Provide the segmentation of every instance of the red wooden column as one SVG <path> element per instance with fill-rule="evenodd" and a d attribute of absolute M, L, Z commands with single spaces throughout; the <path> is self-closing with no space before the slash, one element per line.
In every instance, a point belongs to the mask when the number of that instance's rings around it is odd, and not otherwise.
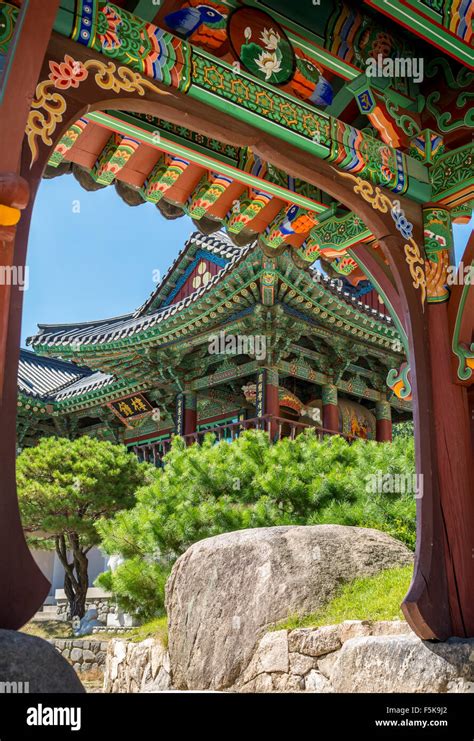
<path fill-rule="evenodd" d="M 337 433 L 339 432 L 339 420 L 338 397 L 337 387 L 332 384 L 327 384 L 322 387 L 323 419 L 323 428 L 332 432 Z"/>
<path fill-rule="evenodd" d="M 266 370 L 266 382 L 265 391 L 266 413 L 279 418 L 280 413 L 279 394 L 279 375 L 277 369 L 270 368 Z"/>
<path fill-rule="evenodd" d="M 0 417 L 1 421 L 0 454 L 0 629 L 19 629 L 40 607 L 49 590 L 49 584 L 35 563 L 27 547 L 20 521 L 15 476 L 17 380 L 23 295 L 18 286 L 0 285 Z M 19 177 L 21 152 L 26 122 L 43 60 L 60 0 L 48 0 L 47 3 L 34 2 L 24 3 L 21 9 L 0 80 L 0 204 L 11 208 L 26 209 L 20 220 L 16 235 L 14 226 L 0 225 L 0 258 L 2 266 L 24 268 L 32 203 L 27 203 L 36 185 Z"/>
<path fill-rule="evenodd" d="M 391 408 L 390 403 L 385 400 L 381 400 L 376 403 L 376 442 L 392 442 L 392 431 Z"/>
<path fill-rule="evenodd" d="M 471 438 L 472 456 L 474 459 L 474 386 L 471 386 L 468 390 L 468 396 L 469 416 L 470 422 Z"/>
<path fill-rule="evenodd" d="M 431 361 L 430 365 L 433 394 L 433 427 L 432 434 L 436 457 L 442 519 L 442 528 L 433 536 L 444 540 L 444 561 L 447 585 L 447 596 L 452 626 L 451 635 L 463 637 L 474 636 L 474 490 L 472 475 L 474 465 L 471 442 L 471 425 L 466 389 L 453 381 L 451 358 L 452 338 L 449 320 L 449 305 L 453 299 L 448 286 L 447 267 L 454 264 L 452 230 L 450 213 L 436 204 L 423 208 L 424 242 L 426 255 L 427 301 L 426 311 L 428 327 L 427 343 Z"/>
<path fill-rule="evenodd" d="M 453 627 L 452 635 L 463 637 L 474 637 L 474 487 L 472 475 L 474 468 L 474 455 L 471 443 L 472 406 L 469 410 L 468 397 L 465 388 L 452 382 L 450 333 L 448 322 L 448 303 L 433 303 L 428 305 L 429 345 L 432 357 L 431 372 L 435 391 L 433 400 L 434 414 L 434 427 L 433 434 L 437 455 L 441 506 L 443 517 L 443 534 L 446 540 L 445 557 L 450 609 Z"/>
<path fill-rule="evenodd" d="M 279 378 L 278 369 L 270 368 L 266 369 L 265 398 L 266 414 L 272 415 L 272 417 L 280 417 L 279 390 Z M 270 435 L 272 440 L 275 440 L 278 436 L 278 422 L 272 420 L 270 427 Z"/>
<path fill-rule="evenodd" d="M 184 395 L 184 435 L 195 433 L 197 429 L 197 395 L 193 392 L 186 392 Z"/>
<path fill-rule="evenodd" d="M 256 417 L 262 417 L 265 415 L 271 415 L 278 418 L 280 414 L 279 395 L 279 379 L 278 370 L 274 368 L 260 368 L 257 374 L 256 395 Z M 278 433 L 278 423 L 273 421 L 270 423 L 270 436 L 273 441 Z"/>

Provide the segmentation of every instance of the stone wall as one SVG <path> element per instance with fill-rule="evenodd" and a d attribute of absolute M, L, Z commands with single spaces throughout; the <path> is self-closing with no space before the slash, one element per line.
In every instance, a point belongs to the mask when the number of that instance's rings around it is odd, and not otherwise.
<path fill-rule="evenodd" d="M 221 691 L 263 693 L 287 692 L 338 693 L 368 692 L 373 693 L 463 693 L 474 692 L 474 639 L 452 639 L 443 643 L 434 643 L 420 640 L 403 621 L 347 621 L 342 624 L 312 628 L 268 632 L 261 639 L 247 667 L 232 686 L 216 688 Z M 109 642 L 105 667 L 104 692 L 156 692 L 171 689 L 173 672 L 168 653 L 160 641 L 151 638 L 139 644 L 115 639 Z"/>
<path fill-rule="evenodd" d="M 55 639 L 49 641 L 58 651 L 73 667 L 79 673 L 97 670 L 104 672 L 106 656 L 108 645 L 108 641 L 104 641 L 83 639 Z"/>
<path fill-rule="evenodd" d="M 474 692 L 474 640 L 452 639 L 443 643 L 434 643 L 420 640 L 404 622 L 347 621 L 342 624 L 311 629 L 282 630 L 268 633 L 261 639 L 249 665 L 231 690 L 241 692 L 391 693 L 447 693 Z"/>
<path fill-rule="evenodd" d="M 118 693 L 156 692 L 171 689 L 169 656 L 166 649 L 158 639 L 148 639 L 139 643 L 134 643 L 112 638 L 108 645 L 105 668 L 104 692 Z"/>
<path fill-rule="evenodd" d="M 104 625 L 104 632 L 117 628 L 117 632 L 121 632 L 121 629 L 127 630 L 139 624 L 135 618 L 122 611 L 114 601 L 112 595 L 99 588 L 89 588 L 87 598 L 85 604 L 85 612 L 91 609 L 97 610 L 97 619 Z M 56 619 L 66 621 L 70 619 L 69 604 L 64 592 L 64 590 L 56 590 Z"/>
<path fill-rule="evenodd" d="M 100 620 L 105 626 L 110 620 L 109 616 L 115 616 L 117 608 L 113 601 L 109 598 L 105 597 L 98 599 L 92 598 L 86 599 L 85 609 L 86 613 L 88 609 L 97 609 L 99 622 Z M 70 619 L 69 608 L 69 604 L 66 598 L 58 597 L 57 600 L 57 618 L 60 620 L 66 621 Z"/>
<path fill-rule="evenodd" d="M 118 636 L 121 635 L 125 635 L 134 629 L 133 628 L 120 626 L 119 627 L 103 626 L 94 626 L 92 629 L 92 635 L 100 635 L 101 633 L 114 634 Z"/>

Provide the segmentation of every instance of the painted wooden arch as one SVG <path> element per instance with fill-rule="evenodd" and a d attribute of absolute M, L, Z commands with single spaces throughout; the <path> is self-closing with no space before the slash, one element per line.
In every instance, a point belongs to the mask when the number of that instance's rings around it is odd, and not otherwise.
<path fill-rule="evenodd" d="M 413 201 L 398 195 L 399 207 L 394 209 L 394 194 L 377 184 L 341 169 L 287 141 L 282 154 L 281 133 L 275 128 L 270 132 L 223 114 L 216 123 L 215 109 L 204 101 L 190 98 L 181 90 L 162 84 L 109 60 L 106 64 L 98 52 L 77 48 L 73 42 L 53 37 L 42 72 L 24 145 L 21 172 L 33 195 L 18 226 L 12 263 L 18 266 L 24 264 L 33 199 L 45 166 L 61 136 L 89 111 L 130 110 L 152 114 L 177 124 L 184 115 L 190 128 L 203 134 L 211 131 L 222 141 L 250 147 L 264 160 L 321 189 L 359 216 L 376 240 L 389 266 L 389 270 L 363 245 L 356 253 L 361 266 L 381 286 L 391 287 L 393 301 L 398 307 L 398 320 L 405 329 L 409 351 L 413 392 L 418 474 L 424 475 L 424 497 L 418 501 L 419 530 L 414 580 L 404 604 L 405 614 L 416 631 L 425 639 L 474 634 L 474 605 L 472 600 L 474 568 L 471 552 L 466 548 L 474 531 L 474 506 L 470 491 L 466 461 L 470 459 L 467 412 L 466 391 L 451 382 L 447 305 L 427 305 L 421 207 Z M 8 321 L 3 326 L 4 353 L 0 365 L 6 369 L 2 390 L 2 412 L 5 416 L 4 442 L 0 443 L 0 462 L 4 493 L 2 501 L 5 510 L 17 511 L 14 480 L 14 427 L 16 404 L 16 379 L 21 311 L 21 293 L 14 291 L 4 298 Z M 0 619 L 5 627 L 16 627 L 38 607 L 41 585 L 9 614 L 0 612 Z M 13 580 L 22 582 L 28 569 L 25 558 L 16 569 L 0 571 L 3 593 L 14 593 Z M 12 208 L 18 202 L 12 188 L 4 188 L 3 202 Z M 43 53 L 50 17 L 38 24 L 44 31 L 36 59 Z M 462 425 L 461 444 L 448 435 L 453 422 Z M 18 142 L 18 126 L 12 126 L 8 145 Z M 8 544 L 13 537 L 1 522 L 3 542 Z M 28 89 L 34 89 L 35 68 L 27 78 Z M 54 81 L 66 80 L 60 92 L 54 90 Z M 445 350 L 447 368 L 439 360 L 440 348 Z M 19 528 L 18 518 L 5 519 Z M 401 206 L 406 220 L 398 218 Z M 51 71 L 50 60 L 59 65 Z M 406 219 L 413 228 L 407 233 Z M 446 445 L 451 459 L 446 460 Z"/>

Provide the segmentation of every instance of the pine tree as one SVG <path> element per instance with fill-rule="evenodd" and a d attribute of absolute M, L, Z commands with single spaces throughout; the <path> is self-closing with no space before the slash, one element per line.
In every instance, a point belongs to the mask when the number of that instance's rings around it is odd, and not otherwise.
<path fill-rule="evenodd" d="M 86 437 L 81 437 L 73 441 L 61 438 L 43 438 L 36 447 L 25 449 L 17 459 L 17 478 L 19 501 L 24 531 L 31 547 L 47 550 L 55 550 L 65 571 L 64 589 L 68 600 L 70 616 L 83 617 L 88 586 L 88 552 L 101 542 L 94 524 L 101 518 L 114 516 L 119 510 L 130 508 L 135 502 L 135 490 L 146 481 L 147 466 L 139 464 L 135 456 L 129 455 L 124 447 Z"/>

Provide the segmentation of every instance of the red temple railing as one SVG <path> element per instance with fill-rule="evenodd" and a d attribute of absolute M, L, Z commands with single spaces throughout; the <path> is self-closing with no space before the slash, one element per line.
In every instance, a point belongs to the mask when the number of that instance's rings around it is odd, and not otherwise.
<path fill-rule="evenodd" d="M 182 436 L 188 445 L 202 443 L 206 435 L 211 434 L 215 435 L 217 441 L 227 440 L 231 441 L 235 439 L 243 432 L 247 430 L 262 430 L 269 434 L 274 443 L 284 438 L 294 439 L 306 429 L 313 428 L 316 434 L 321 441 L 325 436 L 340 435 L 350 442 L 356 439 L 363 439 L 356 436 L 340 433 L 324 428 L 271 415 L 258 417 L 221 425 Z M 157 442 L 134 446 L 133 450 L 139 459 L 159 466 L 163 458 L 170 449 L 172 441 L 172 435 L 168 438 Z"/>

